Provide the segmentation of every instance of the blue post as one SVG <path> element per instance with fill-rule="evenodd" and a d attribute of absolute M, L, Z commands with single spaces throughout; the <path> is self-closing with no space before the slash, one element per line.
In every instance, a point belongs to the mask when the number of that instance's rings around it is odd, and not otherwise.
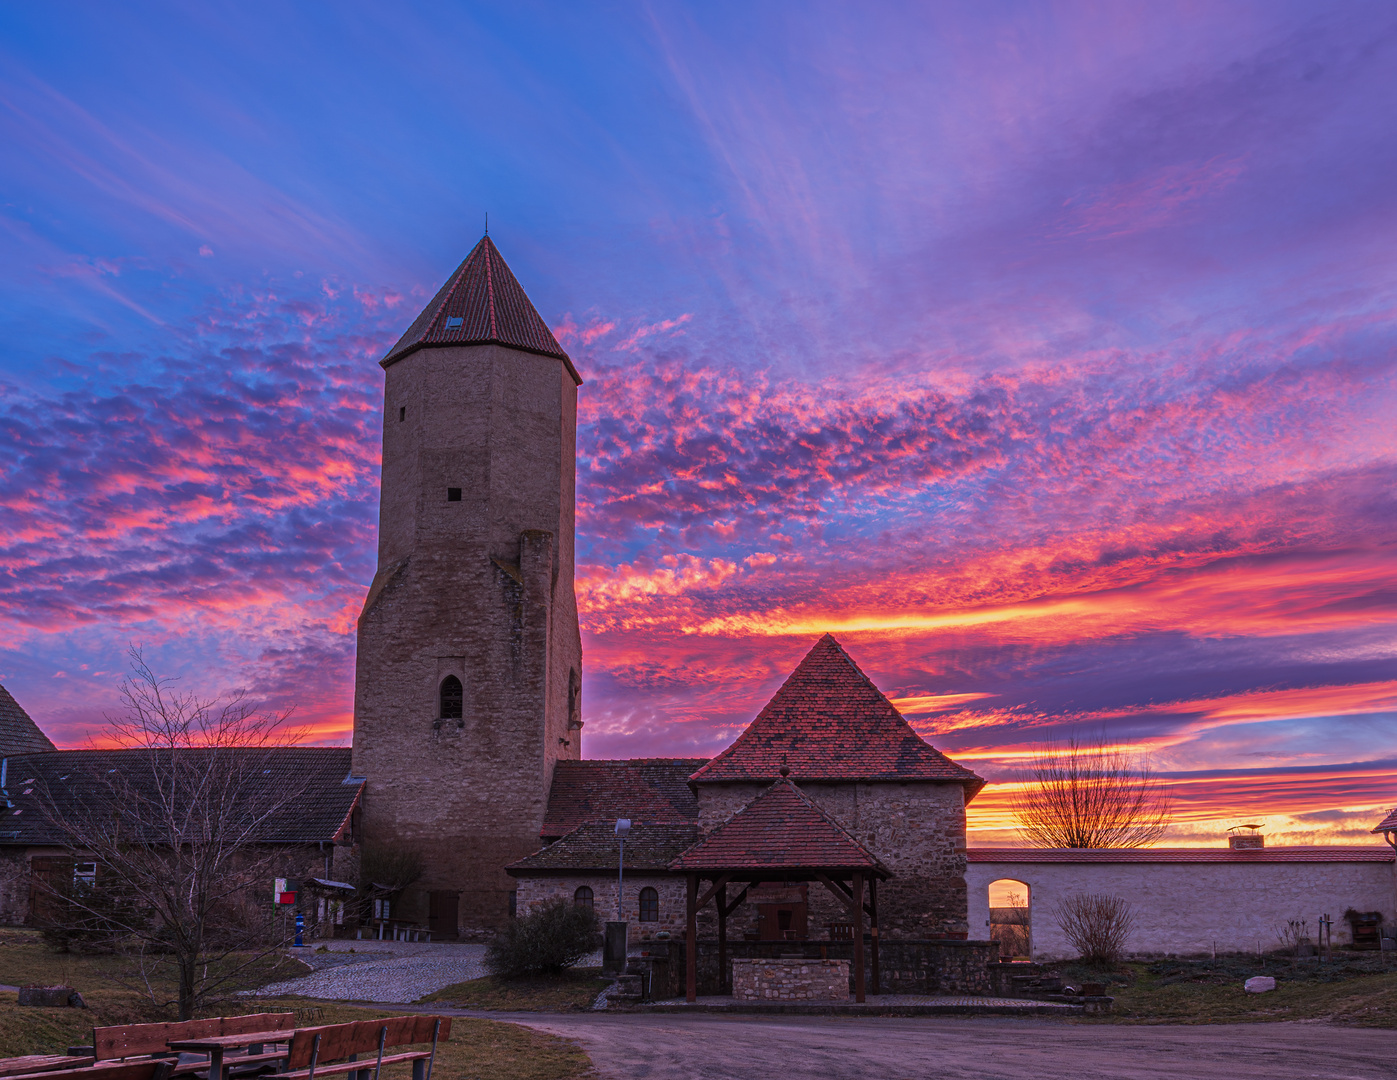
<path fill-rule="evenodd" d="M 305 917 L 303 913 L 298 912 L 295 917 L 295 934 L 294 945 L 298 947 L 303 946 L 303 933 L 305 925 Z"/>

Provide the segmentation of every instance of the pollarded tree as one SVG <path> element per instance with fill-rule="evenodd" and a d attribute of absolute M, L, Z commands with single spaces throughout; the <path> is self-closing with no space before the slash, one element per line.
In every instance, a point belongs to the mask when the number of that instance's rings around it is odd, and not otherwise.
<path fill-rule="evenodd" d="M 78 889 L 49 881 L 51 921 L 65 919 L 89 934 L 95 928 L 140 952 L 147 987 L 156 1001 L 170 965 L 180 1019 L 186 1019 L 280 946 L 266 904 L 273 878 L 284 871 L 285 850 L 277 843 L 299 812 L 307 781 L 284 726 L 289 713 L 270 715 L 253 709 L 238 692 L 218 702 L 180 691 L 152 672 L 137 649 L 131 649 L 131 675 L 122 683 L 123 714 L 110 718 L 100 741 L 121 748 L 66 755 L 60 768 L 33 780 L 38 810 L 63 841 L 73 865 L 91 868 L 91 886 Z"/>
<path fill-rule="evenodd" d="M 1049 747 L 1025 772 L 1023 786 L 1014 794 L 1013 803 L 1020 834 L 1030 846 L 1050 848 L 1123 848 L 1148 846 L 1158 841 L 1167 829 L 1171 818 L 1171 796 L 1151 770 L 1147 759 L 1135 757 L 1102 739 L 1087 747 L 1072 739 L 1063 747 Z"/>

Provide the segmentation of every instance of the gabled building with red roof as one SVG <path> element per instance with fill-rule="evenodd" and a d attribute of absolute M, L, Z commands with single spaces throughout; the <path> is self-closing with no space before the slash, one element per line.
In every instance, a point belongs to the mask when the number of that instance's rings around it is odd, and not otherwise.
<path fill-rule="evenodd" d="M 677 759 L 559 762 L 554 772 L 542 836 L 554 845 L 509 866 L 518 881 L 521 911 L 545 899 L 574 894 L 596 904 L 610 918 L 625 917 L 640 936 L 679 926 L 682 876 L 728 858 L 736 871 L 767 867 L 778 885 L 788 870 L 865 870 L 880 877 L 881 927 L 885 933 L 918 938 L 965 938 L 968 933 L 965 885 L 965 807 L 985 781 L 949 759 L 920 737 L 831 635 L 819 639 L 781 687 L 732 745 L 712 760 Z M 612 825 L 619 817 L 633 820 L 633 828 L 665 826 L 667 841 L 682 823 L 693 829 L 695 844 L 668 864 L 668 874 L 650 862 L 637 866 L 618 908 L 615 876 L 582 864 L 595 859 L 597 822 Z M 754 902 L 734 916 L 734 934 L 763 935 L 784 924 L 818 928 L 841 923 L 847 916 L 834 896 L 802 886 L 750 890 Z M 659 898 L 660 908 L 642 906 L 640 892 L 649 889 Z"/>

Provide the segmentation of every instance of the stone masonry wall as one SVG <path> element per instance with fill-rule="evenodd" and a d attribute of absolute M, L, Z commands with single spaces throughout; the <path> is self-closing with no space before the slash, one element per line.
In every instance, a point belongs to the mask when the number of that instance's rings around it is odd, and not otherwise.
<path fill-rule="evenodd" d="M 778 1001 L 849 1000 L 850 962 L 845 960 L 733 959 L 731 966 L 732 994 L 734 1000 L 768 1002 Z"/>
<path fill-rule="evenodd" d="M 882 941 L 879 946 L 880 993 L 931 994 L 956 993 L 986 994 L 992 992 L 989 964 L 998 958 L 998 945 L 990 941 L 952 940 L 913 940 Z M 730 961 L 741 959 L 781 959 L 797 952 L 806 961 L 839 960 L 852 964 L 853 942 L 770 942 L 729 941 L 727 954 Z M 684 992 L 686 942 L 677 939 L 649 944 L 655 981 L 651 992 L 656 998 L 681 996 Z M 719 995 L 718 942 L 700 939 L 697 960 L 698 994 Z M 871 941 L 864 942 L 869 993 L 872 992 L 872 958 Z"/>
<path fill-rule="evenodd" d="M 926 938 L 967 933 L 964 788 L 957 784 L 925 783 L 889 783 L 825 784 L 801 783 L 800 789 L 885 863 L 894 877 L 878 886 L 881 935 Z M 701 827 L 705 834 L 753 800 L 767 785 L 751 784 L 701 784 L 698 788 Z M 809 890 L 810 933 L 814 937 L 827 923 L 847 921 L 847 910 L 817 882 Z M 755 930 L 755 911 L 738 910 L 737 917 L 751 920 Z"/>
<path fill-rule="evenodd" d="M 1334 945 L 1350 942 L 1350 927 L 1343 919 L 1344 910 L 1382 911 L 1386 927 L 1396 919 L 1393 862 L 1119 863 L 1043 863 L 1003 861 L 970 863 L 967 874 L 971 920 L 978 933 L 988 935 L 988 886 L 998 879 L 1012 879 L 1028 886 L 1032 957 L 1051 961 L 1076 955 L 1052 916 L 1053 906 L 1071 893 L 1101 893 L 1125 897 L 1133 906 L 1134 924 L 1125 944 L 1128 951 L 1139 954 L 1204 954 L 1215 948 L 1224 952 L 1271 951 L 1281 947 L 1276 930 L 1290 919 L 1308 919 L 1314 938 L 1319 916 L 1326 913 L 1333 919 Z"/>
<path fill-rule="evenodd" d="M 625 898 L 622 917 L 629 923 L 628 934 L 630 942 L 635 943 L 651 940 L 657 932 L 683 933 L 686 919 L 686 886 L 683 878 L 668 874 L 627 873 L 624 880 Z M 593 908 L 602 922 L 617 918 L 617 878 L 616 874 L 598 875 L 579 874 L 566 876 L 528 876 L 518 878 L 518 913 L 524 916 L 545 900 L 560 898 L 572 901 L 578 887 L 585 886 L 593 889 Z M 655 888 L 659 895 L 659 920 L 643 922 L 639 920 L 639 893 L 645 887 Z"/>
<path fill-rule="evenodd" d="M 416 889 L 459 893 L 459 923 L 467 932 L 504 925 L 514 884 L 502 867 L 536 850 L 555 761 L 580 758 L 580 731 L 570 726 L 570 688 L 581 676 L 581 651 L 573 584 L 576 386 L 559 360 L 494 345 L 420 349 L 386 370 L 379 564 L 358 625 L 353 771 L 369 779 L 361 809 L 363 842 L 419 849 L 428 868 Z M 462 680 L 465 713 L 459 721 L 440 717 L 439 687 L 448 674 Z M 448 488 L 461 488 L 461 501 L 447 501 Z"/>

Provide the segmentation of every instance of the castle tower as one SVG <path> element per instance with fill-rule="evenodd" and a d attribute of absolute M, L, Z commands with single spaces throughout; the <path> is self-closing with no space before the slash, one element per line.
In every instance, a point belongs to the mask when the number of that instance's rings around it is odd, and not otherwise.
<path fill-rule="evenodd" d="M 512 881 L 502 867 L 536 850 L 555 762 L 580 759 L 581 646 L 574 591 L 576 370 L 486 235 L 381 362 L 385 372 L 383 447 L 378 566 L 359 619 L 353 747 L 353 772 L 368 778 L 360 829 L 365 853 L 418 849 L 427 871 L 392 914 L 430 924 L 441 937 L 503 924 L 510 914 Z"/>

